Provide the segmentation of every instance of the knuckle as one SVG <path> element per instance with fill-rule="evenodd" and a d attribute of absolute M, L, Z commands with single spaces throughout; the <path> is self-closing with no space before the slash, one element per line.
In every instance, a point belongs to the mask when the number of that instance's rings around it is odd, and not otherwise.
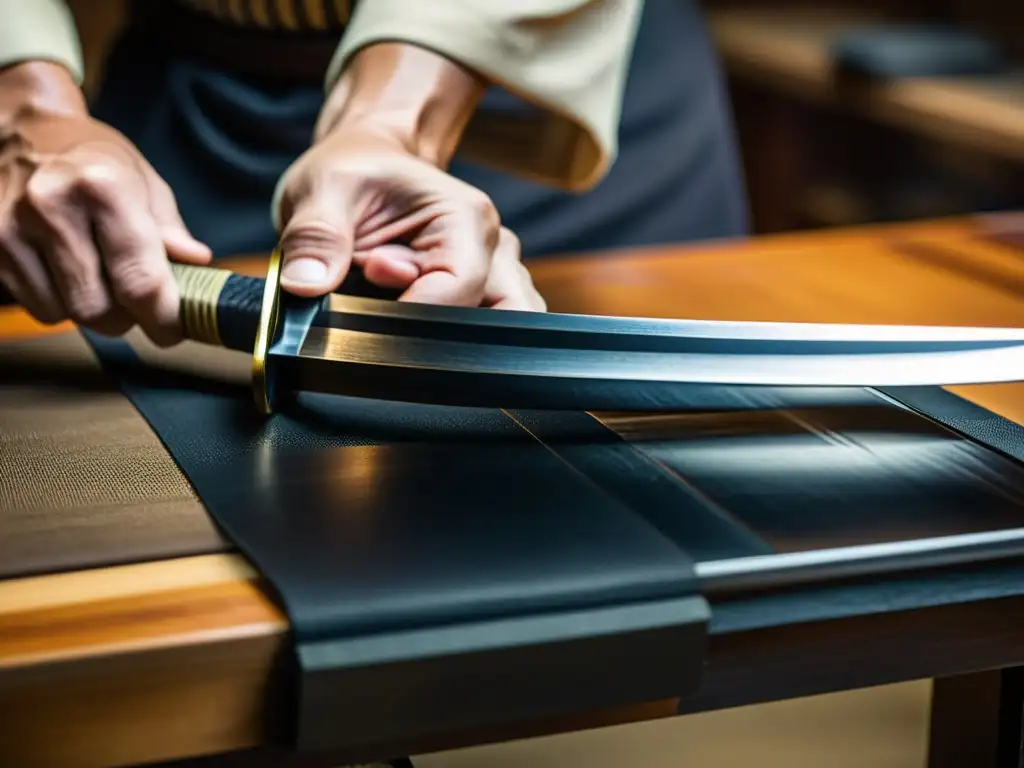
<path fill-rule="evenodd" d="M 487 283 L 490 275 L 490 271 L 487 264 L 479 263 L 475 263 L 467 266 L 463 274 L 464 282 L 475 291 L 479 292 L 483 290 Z"/>
<path fill-rule="evenodd" d="M 65 169 L 41 168 L 34 173 L 28 180 L 25 187 L 25 199 L 33 208 L 39 211 L 45 211 L 63 203 L 72 188 L 73 178 Z"/>
<path fill-rule="evenodd" d="M 513 257 L 518 260 L 521 252 L 521 242 L 519 237 L 511 230 L 503 226 L 500 231 L 499 244 L 499 248 Z"/>
<path fill-rule="evenodd" d="M 474 189 L 467 194 L 467 204 L 485 229 L 492 230 L 496 236 L 501 228 L 500 217 L 496 207 L 490 197 L 485 192 Z"/>
<path fill-rule="evenodd" d="M 318 207 L 320 202 L 332 198 L 336 198 L 340 192 L 350 189 L 366 178 L 366 174 L 347 165 L 335 163 L 326 163 L 321 165 L 311 164 L 308 159 L 301 159 L 287 169 L 278 183 L 280 190 L 280 202 L 282 213 L 292 215 L 301 208 Z"/>
<path fill-rule="evenodd" d="M 161 207 L 173 212 L 180 217 L 177 196 L 169 183 L 153 170 L 149 170 L 144 175 L 145 182 L 149 189 L 155 204 Z"/>
<path fill-rule="evenodd" d="M 115 199 L 123 185 L 123 174 L 116 164 L 99 158 L 86 161 L 66 162 L 55 162 L 37 169 L 28 180 L 25 190 L 25 196 L 30 205 L 37 210 L 44 211 L 66 203 L 69 198 L 84 195 L 95 200 L 107 201 Z"/>
<path fill-rule="evenodd" d="M 91 196 L 103 199 L 110 199 L 116 195 L 119 187 L 121 186 L 122 176 L 118 168 L 112 163 L 97 161 L 92 161 L 80 165 L 74 181 L 74 188 Z"/>
<path fill-rule="evenodd" d="M 301 247 L 311 247 L 334 248 L 345 244 L 346 239 L 342 231 L 324 218 L 309 218 L 302 221 L 294 221 L 286 227 L 281 236 L 282 245 L 293 249 Z"/>
<path fill-rule="evenodd" d="M 301 178 L 301 182 L 313 187 L 321 185 L 332 187 L 343 187 L 357 183 L 369 176 L 370 164 L 368 160 L 364 158 L 351 159 L 347 162 L 341 163 L 334 163 L 318 167 L 310 166 L 310 172 Z"/>
<path fill-rule="evenodd" d="M 97 291 L 78 291 L 69 296 L 66 302 L 68 311 L 72 319 L 78 323 L 85 326 L 94 325 L 101 322 L 110 310 L 110 302 Z"/>
<path fill-rule="evenodd" d="M 127 302 L 135 304 L 146 303 L 156 298 L 163 289 L 165 282 L 165 275 L 156 265 L 142 260 L 133 260 L 119 269 L 115 279 L 115 284 L 119 295 Z"/>

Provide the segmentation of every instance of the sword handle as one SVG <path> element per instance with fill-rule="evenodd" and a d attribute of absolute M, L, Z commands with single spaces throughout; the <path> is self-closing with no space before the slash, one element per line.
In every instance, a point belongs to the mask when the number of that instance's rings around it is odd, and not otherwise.
<path fill-rule="evenodd" d="M 180 321 L 185 338 L 202 343 L 251 353 L 254 349 L 266 279 L 238 274 L 224 268 L 175 264 L 171 265 L 180 293 Z"/>
<path fill-rule="evenodd" d="M 172 262 L 171 267 L 179 288 L 181 325 L 186 339 L 206 344 L 249 353 L 253 352 L 260 320 L 266 282 L 265 278 L 242 275 L 220 267 L 185 265 Z M 372 298 L 397 299 L 399 292 L 389 289 L 382 289 L 369 283 L 358 269 L 353 269 L 337 291 L 342 294 Z"/>

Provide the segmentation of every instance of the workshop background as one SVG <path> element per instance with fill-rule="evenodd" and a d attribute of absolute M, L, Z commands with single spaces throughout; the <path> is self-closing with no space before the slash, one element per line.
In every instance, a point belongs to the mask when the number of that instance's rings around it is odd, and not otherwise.
<path fill-rule="evenodd" d="M 824 0 L 705 0 L 704 4 L 729 80 L 756 233 L 910 220 L 991 210 L 1024 210 L 1024 4 L 1019 0 L 890 0 L 835 2 Z M 564 768 L 571 765 L 592 768 L 709 768 L 748 765 L 770 768 L 901 768 L 923 766 L 927 749 L 930 682 L 920 682 L 467 750 L 416 759 L 417 768 Z M 884 80 L 840 77 L 835 70 L 835 44 L 847 31 L 883 22 L 937 22 L 979 34 L 1009 62 L 990 73 L 959 77 Z M 116 0 L 71 0 L 83 36 L 87 62 L 87 90 L 100 82 L 108 44 L 123 18 L 123 3 Z"/>

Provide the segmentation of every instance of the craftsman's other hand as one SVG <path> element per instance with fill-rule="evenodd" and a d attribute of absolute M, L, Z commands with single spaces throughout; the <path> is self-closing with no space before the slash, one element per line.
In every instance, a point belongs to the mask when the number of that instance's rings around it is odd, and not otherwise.
<path fill-rule="evenodd" d="M 34 62 L 0 72 L 0 283 L 39 321 L 50 324 L 70 319 L 82 326 L 109 335 L 120 335 L 138 324 L 154 342 L 165 347 L 180 341 L 178 290 L 167 259 L 202 265 L 211 259 L 210 250 L 191 236 L 181 219 L 171 190 L 123 134 L 89 116 L 83 98 L 65 69 L 53 64 Z"/>
<path fill-rule="evenodd" d="M 367 129 L 340 130 L 318 143 L 289 171 L 281 198 L 283 268 L 282 285 L 297 295 L 316 296 L 337 289 L 353 266 L 361 267 L 367 280 L 381 287 L 401 290 L 400 300 L 421 303 L 529 309 L 542 305 L 520 259 L 518 239 L 504 228 L 488 196 L 408 151 L 395 140 Z"/>
<path fill-rule="evenodd" d="M 422 303 L 531 309 L 541 305 L 520 261 L 518 241 L 503 228 L 495 206 L 485 193 L 453 177 L 445 169 L 485 87 L 476 76 L 435 53 L 404 44 L 374 44 L 355 55 L 328 98 L 318 123 L 314 145 L 283 175 L 276 206 L 284 260 L 282 284 L 286 291 L 305 296 L 317 296 L 337 289 L 355 264 L 372 284 L 401 291 L 400 300 Z"/>

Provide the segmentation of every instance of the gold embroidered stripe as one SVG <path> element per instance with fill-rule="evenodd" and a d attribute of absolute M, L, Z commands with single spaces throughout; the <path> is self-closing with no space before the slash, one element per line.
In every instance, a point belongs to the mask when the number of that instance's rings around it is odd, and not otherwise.
<path fill-rule="evenodd" d="M 351 12 L 351 0 L 177 0 L 195 10 L 231 24 L 295 31 L 310 30 L 322 30 L 339 31 L 347 23 Z"/>

